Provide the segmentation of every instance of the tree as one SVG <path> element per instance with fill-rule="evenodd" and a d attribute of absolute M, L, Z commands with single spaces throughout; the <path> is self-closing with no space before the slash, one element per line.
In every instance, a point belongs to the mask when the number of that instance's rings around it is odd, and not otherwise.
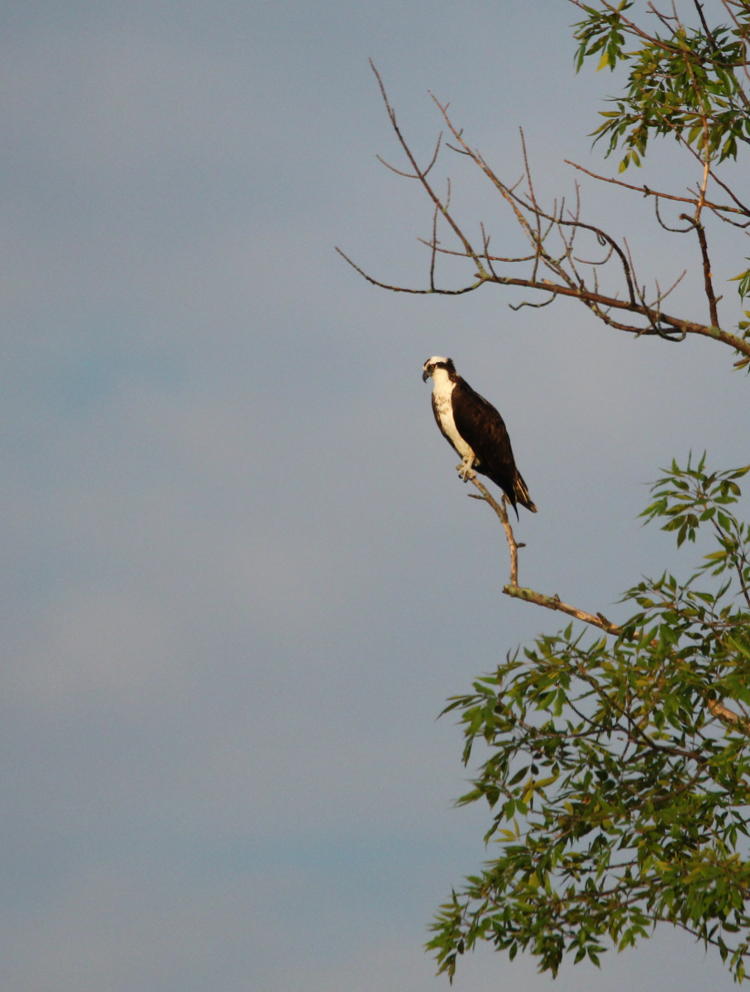
<path fill-rule="evenodd" d="M 674 533 L 678 547 L 704 534 L 711 545 L 687 579 L 669 573 L 643 580 L 624 592 L 624 618 L 615 621 L 518 584 L 518 546 L 505 509 L 477 479 L 478 498 L 491 505 L 505 530 L 511 563 L 506 594 L 576 618 L 566 628 L 508 656 L 494 673 L 475 679 L 471 692 L 451 699 L 445 711 L 459 714 L 465 737 L 463 760 L 482 759 L 462 803 L 487 802 L 491 819 L 484 838 L 500 850 L 438 910 L 430 943 L 442 971 L 453 977 L 458 957 L 484 940 L 513 957 L 521 949 L 538 957 L 540 969 L 556 973 L 565 955 L 597 962 L 604 949 L 632 946 L 663 922 L 683 929 L 717 950 L 738 981 L 744 977 L 750 944 L 750 527 L 735 515 L 746 466 L 726 471 L 710 470 L 705 457 L 663 469 L 643 517 Z M 495 251 L 484 224 L 476 237 L 451 209 L 450 183 L 441 194 L 431 174 L 444 148 L 441 134 L 426 165 L 420 167 L 373 65 L 393 131 L 409 165 L 391 170 L 417 183 L 433 205 L 425 287 L 386 284 L 343 255 L 368 282 L 397 292 L 463 294 L 488 286 L 525 288 L 533 296 L 522 305 L 546 306 L 563 297 L 578 300 L 611 330 L 678 344 L 697 334 L 730 348 L 738 369 L 750 367 L 750 311 L 741 310 L 750 292 L 749 259 L 737 263 L 738 311 L 735 327 L 726 323 L 711 261 L 713 238 L 744 239 L 750 229 L 750 205 L 726 168 L 750 146 L 750 0 L 719 0 L 724 24 L 710 26 L 699 0 L 663 11 L 634 1 L 569 0 L 583 15 L 575 28 L 576 67 L 624 68 L 628 79 L 593 134 L 608 155 L 621 152 L 618 175 L 605 177 L 568 163 L 597 181 L 627 189 L 653 203 L 655 222 L 665 235 L 693 238 L 705 312 L 688 316 L 670 312 L 666 304 L 674 287 L 646 289 L 627 244 L 583 217 L 580 196 L 545 207 L 537 197 L 522 135 L 524 185 L 503 181 L 433 96 L 454 151 L 479 170 L 510 211 L 530 248 L 521 256 Z M 659 190 L 620 178 L 626 170 L 643 165 L 652 141 L 669 138 L 695 168 L 694 185 L 686 191 Z M 449 286 L 438 279 L 446 263 L 469 265 L 470 278 Z M 679 212 L 675 223 L 664 219 L 668 207 Z"/>
<path fill-rule="evenodd" d="M 565 953 L 598 962 L 607 937 L 619 950 L 635 943 L 660 922 L 670 922 L 715 947 L 740 979 L 750 947 L 750 862 L 747 845 L 750 811 L 750 530 L 730 512 L 740 493 L 738 481 L 750 468 L 708 473 L 703 458 L 696 465 L 672 466 L 654 486 L 654 499 L 643 515 L 677 534 L 677 541 L 694 541 L 699 528 L 709 528 L 715 547 L 686 581 L 669 574 L 639 582 L 623 596 L 632 611 L 618 627 L 600 615 L 581 619 L 607 633 L 589 640 L 571 624 L 559 634 L 539 636 L 531 647 L 509 656 L 492 675 L 475 680 L 472 692 L 451 700 L 445 711 L 459 711 L 465 738 L 463 761 L 468 764 L 478 741 L 489 751 L 461 804 L 485 800 L 493 814 L 484 842 L 499 841 L 503 850 L 440 909 L 429 946 L 437 952 L 441 970 L 453 975 L 457 955 L 485 939 L 514 957 L 520 948 L 539 956 L 540 968 L 556 972 Z"/>

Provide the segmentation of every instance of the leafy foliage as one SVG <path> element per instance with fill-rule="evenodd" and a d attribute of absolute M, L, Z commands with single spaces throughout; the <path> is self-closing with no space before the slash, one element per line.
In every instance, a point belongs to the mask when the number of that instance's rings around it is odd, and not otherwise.
<path fill-rule="evenodd" d="M 713 546 L 687 581 L 667 573 L 629 588 L 622 601 L 636 607 L 614 637 L 589 639 L 572 625 L 507 658 L 492 674 L 475 680 L 472 693 L 453 698 L 444 712 L 458 712 L 465 737 L 464 764 L 482 744 L 486 755 L 461 805 L 485 801 L 493 815 L 484 840 L 501 850 L 438 910 L 428 948 L 435 950 L 440 970 L 452 977 L 458 956 L 484 940 L 513 957 L 522 949 L 538 957 L 540 969 L 556 973 L 565 954 L 597 963 L 606 948 L 624 949 L 650 934 L 657 923 L 669 922 L 717 949 L 738 980 L 744 977 L 750 943 L 750 643 L 750 528 L 732 513 L 749 466 L 728 472 L 707 472 L 703 459 L 680 468 L 675 462 L 653 488 L 653 499 L 642 515 L 675 534 L 678 545 L 706 532 Z"/>
<path fill-rule="evenodd" d="M 611 100 L 615 109 L 601 112 L 605 120 L 594 132 L 597 139 L 608 139 L 607 155 L 622 145 L 627 151 L 620 164 L 621 172 L 631 164 L 639 165 L 651 137 L 671 135 L 695 151 L 703 159 L 720 161 L 736 158 L 738 143 L 750 143 L 750 102 L 745 88 L 750 30 L 750 4 L 744 1 L 724 4 L 733 17 L 732 24 L 710 28 L 703 22 L 699 27 L 688 27 L 675 15 L 656 15 L 660 28 L 648 33 L 625 15 L 635 4 L 630 0 L 615 7 L 605 2 L 602 10 L 580 4 L 587 18 L 576 25 L 576 65 L 579 70 L 587 58 L 599 55 L 598 68 L 614 68 L 622 61 L 628 66 L 628 82 L 623 97 Z M 635 49 L 626 49 L 627 43 L 635 43 Z"/>

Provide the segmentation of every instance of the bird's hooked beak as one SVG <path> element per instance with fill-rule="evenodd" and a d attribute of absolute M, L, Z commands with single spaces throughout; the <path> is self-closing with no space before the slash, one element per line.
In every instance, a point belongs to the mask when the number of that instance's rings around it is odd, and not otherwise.
<path fill-rule="evenodd" d="M 424 368 L 423 370 L 422 377 L 422 381 L 425 382 L 432 376 L 432 370 L 428 370 L 428 368 Z"/>

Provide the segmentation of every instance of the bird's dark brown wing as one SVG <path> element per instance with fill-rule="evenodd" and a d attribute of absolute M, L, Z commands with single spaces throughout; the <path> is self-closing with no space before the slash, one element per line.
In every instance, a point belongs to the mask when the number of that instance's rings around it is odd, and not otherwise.
<path fill-rule="evenodd" d="M 514 507 L 517 497 L 514 484 L 517 472 L 510 440 L 502 417 L 492 404 L 474 390 L 460 378 L 453 391 L 453 413 L 458 431 L 476 453 L 477 459 L 476 469 L 488 477 L 504 491 Z"/>

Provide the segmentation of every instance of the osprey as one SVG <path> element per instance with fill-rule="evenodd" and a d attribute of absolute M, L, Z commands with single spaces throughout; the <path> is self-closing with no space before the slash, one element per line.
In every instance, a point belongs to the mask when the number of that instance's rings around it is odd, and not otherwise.
<path fill-rule="evenodd" d="M 464 482 L 474 477 L 476 471 L 488 477 L 503 490 L 518 516 L 517 502 L 532 512 L 537 512 L 537 508 L 530 498 L 526 484 L 516 467 L 509 437 L 503 420 L 498 411 L 457 373 L 452 359 L 434 355 L 424 362 L 422 380 L 433 379 L 432 406 L 436 422 L 441 432 L 463 460 L 456 468 Z"/>

